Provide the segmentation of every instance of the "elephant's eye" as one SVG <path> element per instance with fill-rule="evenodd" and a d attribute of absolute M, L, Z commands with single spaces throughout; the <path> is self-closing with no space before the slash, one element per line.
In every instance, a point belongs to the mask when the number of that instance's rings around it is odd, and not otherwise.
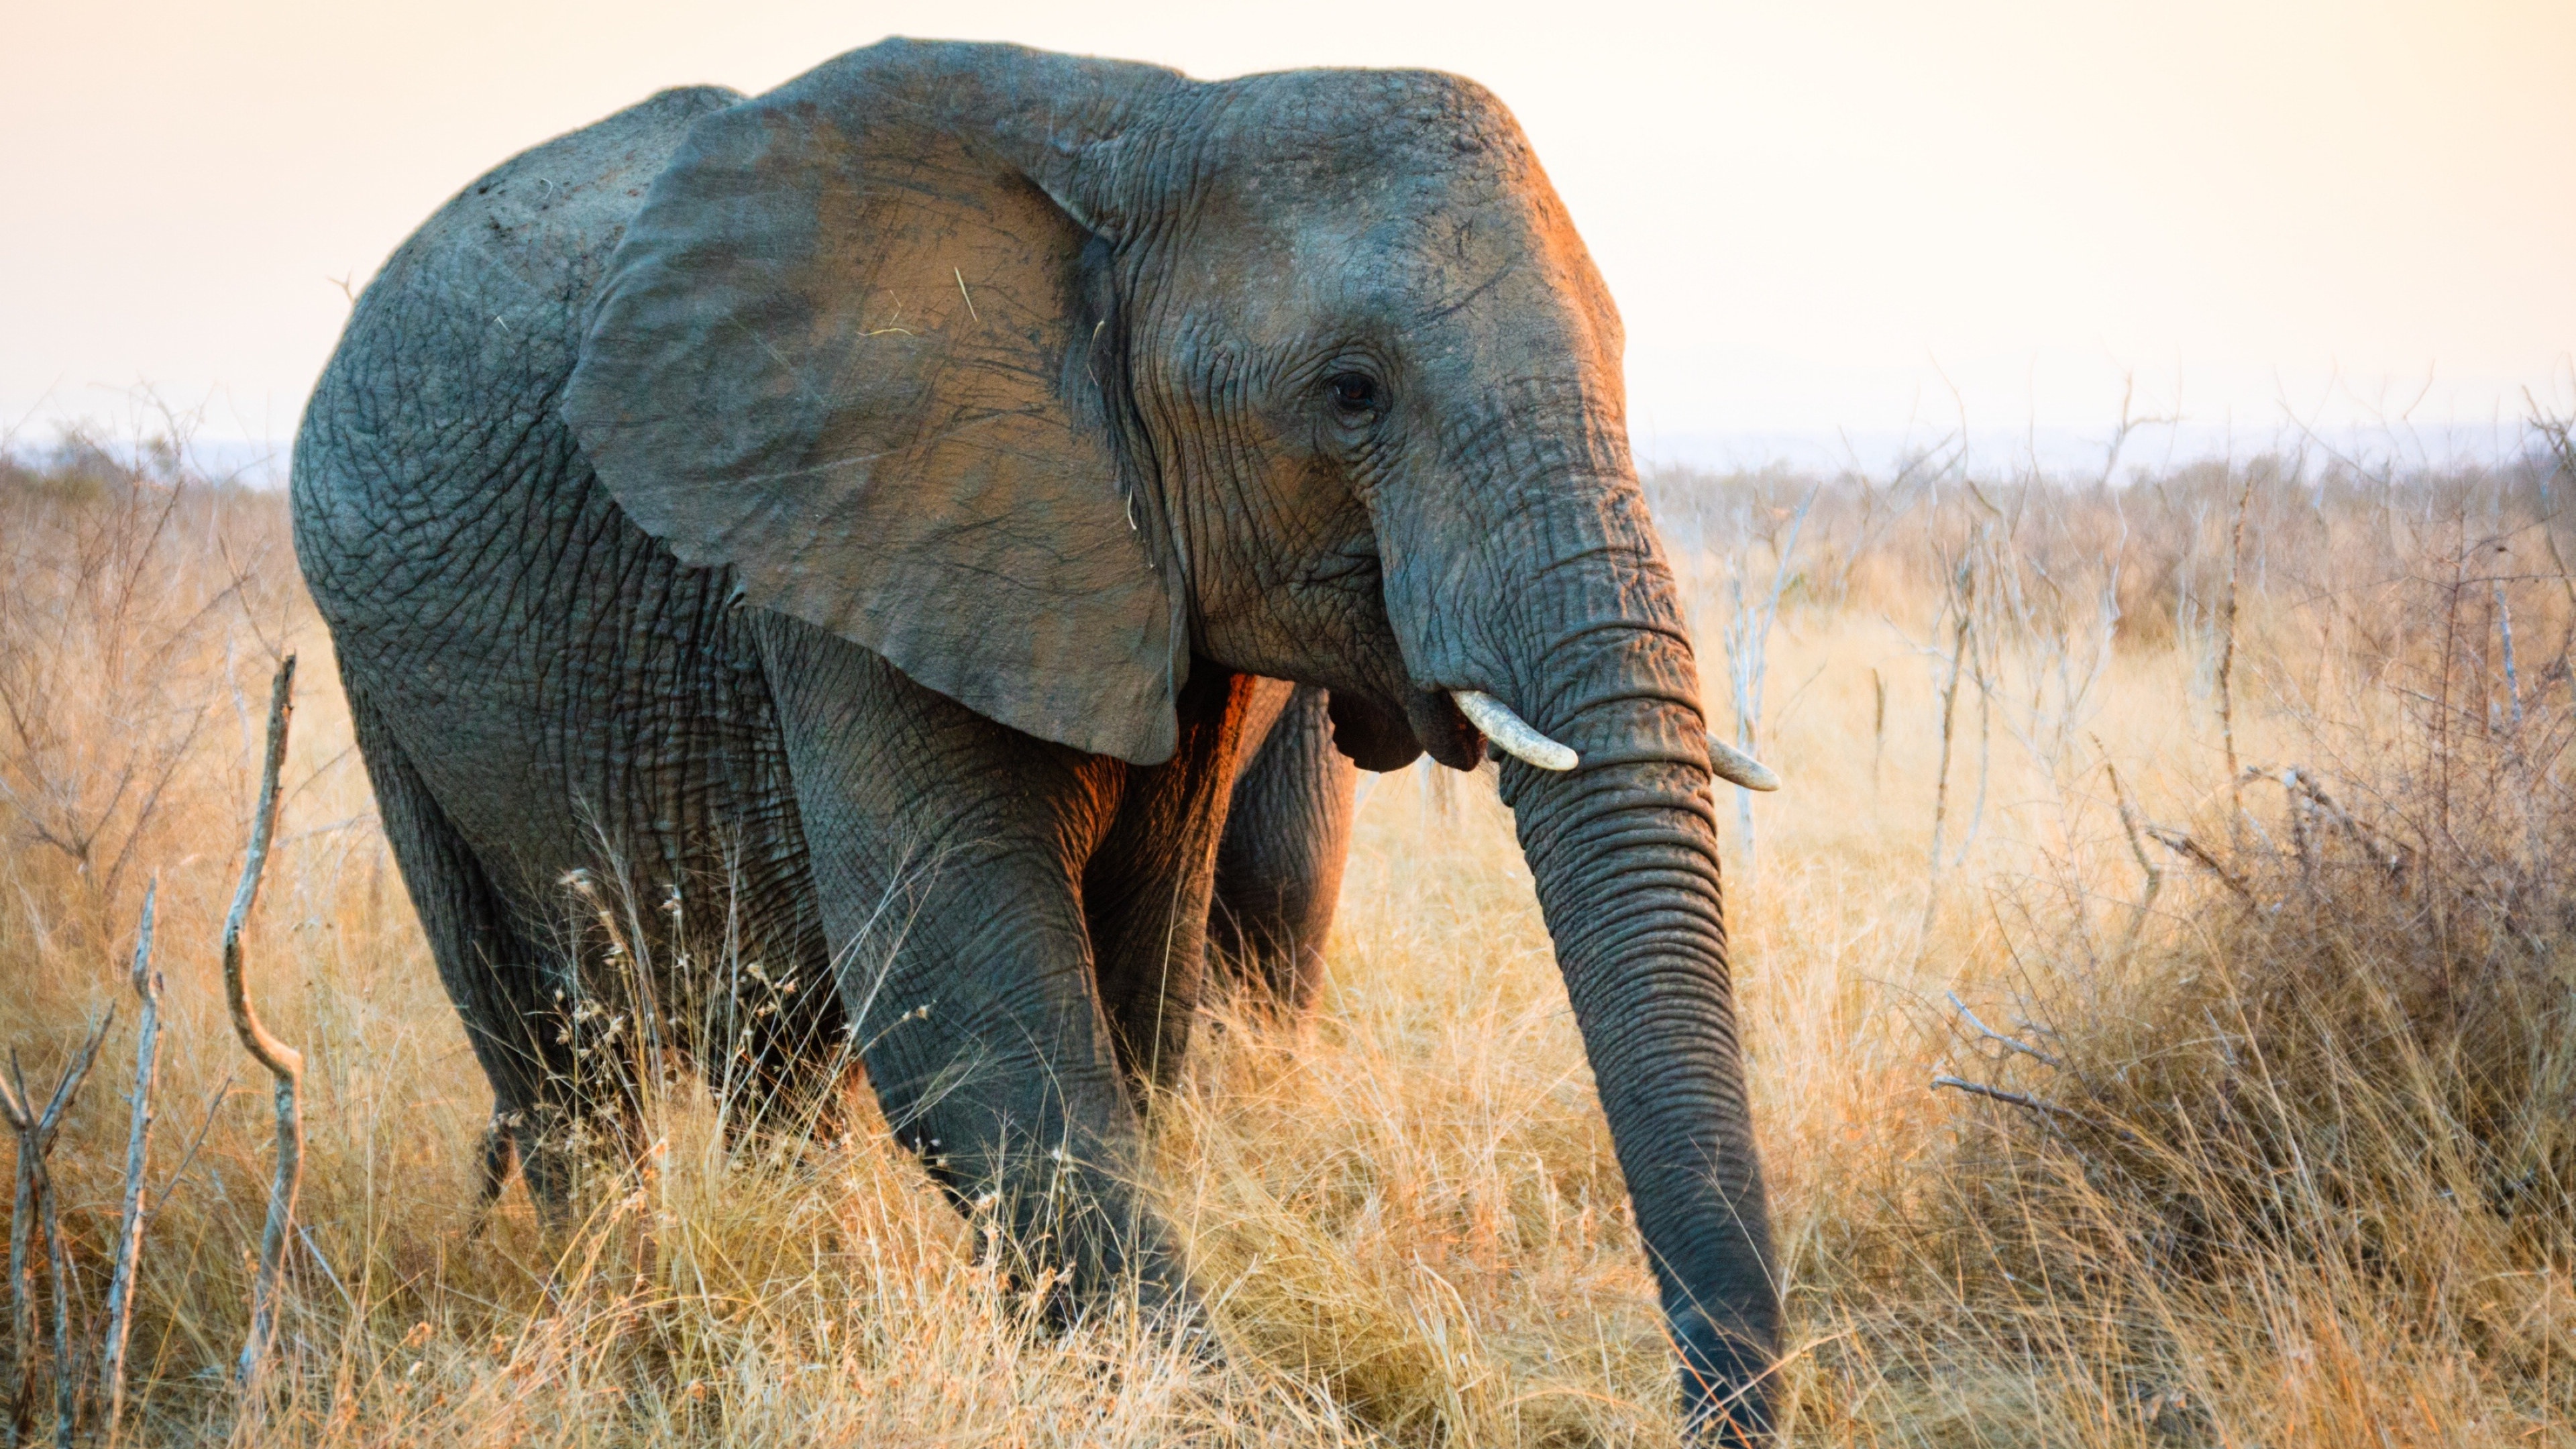
<path fill-rule="evenodd" d="M 1335 407 L 1348 415 L 1363 415 L 1377 412 L 1379 405 L 1379 389 L 1374 379 L 1360 372 L 1344 372 L 1331 377 L 1326 385 Z"/>

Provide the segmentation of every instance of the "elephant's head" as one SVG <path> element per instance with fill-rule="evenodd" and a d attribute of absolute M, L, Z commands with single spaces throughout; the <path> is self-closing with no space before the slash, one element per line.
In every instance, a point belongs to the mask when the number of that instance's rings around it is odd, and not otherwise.
<path fill-rule="evenodd" d="M 1330 687 L 1338 742 L 1363 765 L 1474 764 L 1482 733 L 1513 754 L 1502 774 L 1684 1364 L 1689 1403 L 1761 1424 L 1778 1314 L 1728 976 L 1707 752 L 1693 649 L 1628 453 L 1617 311 L 1530 148 L 1504 107 L 1470 81 L 1418 72 L 1313 71 L 1201 84 L 1162 69 L 985 46 L 886 42 L 697 123 L 615 254 L 565 407 L 606 486 L 686 563 L 733 568 L 747 600 L 843 633 L 950 697 L 1032 735 L 1146 764 L 1174 750 L 1174 693 L 1194 661 Z"/>

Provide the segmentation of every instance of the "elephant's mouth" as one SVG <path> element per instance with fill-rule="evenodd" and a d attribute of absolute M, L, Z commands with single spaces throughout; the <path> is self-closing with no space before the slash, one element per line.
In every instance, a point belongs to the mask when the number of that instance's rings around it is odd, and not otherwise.
<path fill-rule="evenodd" d="M 1310 614 L 1316 618 L 1359 617 L 1367 621 L 1355 668 L 1346 661 L 1330 684 L 1329 712 L 1336 749 L 1364 769 L 1380 772 L 1403 768 L 1427 751 L 1439 762 L 1463 769 L 1472 768 L 1479 758 L 1482 737 L 1456 710 L 1445 690 L 1409 679 L 1400 643 L 1385 606 L 1385 565 L 1373 532 L 1361 531 L 1306 562 L 1289 583 L 1290 592 L 1312 595 Z"/>
<path fill-rule="evenodd" d="M 1484 735 L 1460 710 L 1450 690 L 1416 686 L 1406 692 L 1405 709 L 1411 729 L 1424 750 L 1440 763 L 1461 770 L 1473 770 L 1483 755 Z"/>
<path fill-rule="evenodd" d="M 1401 715 L 1362 695 L 1339 691 L 1332 696 L 1331 709 L 1337 746 L 1364 768 L 1379 770 L 1398 768 L 1425 751 L 1441 763 L 1460 769 L 1473 769 L 1489 743 L 1497 751 L 1549 771 L 1566 771 L 1579 763 L 1573 751 L 1543 735 L 1492 694 L 1470 689 L 1427 689 L 1415 686 L 1406 692 Z"/>
<path fill-rule="evenodd" d="M 1336 688 L 1330 692 L 1328 709 L 1336 748 L 1363 769 L 1382 773 L 1407 766 L 1426 751 L 1445 764 L 1469 769 L 1476 760 L 1477 736 L 1442 693 L 1406 688 L 1400 701 L 1387 701 L 1373 691 Z"/>
<path fill-rule="evenodd" d="M 1427 690 L 1416 687 L 1407 694 L 1406 709 L 1410 738 L 1397 765 L 1379 766 L 1344 747 L 1365 769 L 1395 768 L 1425 748 L 1441 763 L 1471 770 L 1486 746 L 1546 772 L 1559 773 L 1575 769 L 1581 762 L 1575 751 L 1540 732 L 1495 695 L 1472 689 Z M 1779 790 L 1779 776 L 1765 765 L 1713 733 L 1706 737 L 1709 767 L 1716 779 L 1756 791 Z M 1351 738 L 1393 727 L 1388 712 L 1355 699 L 1349 703 Z M 1337 742 L 1344 738 L 1344 701 L 1338 694 L 1333 703 Z"/>

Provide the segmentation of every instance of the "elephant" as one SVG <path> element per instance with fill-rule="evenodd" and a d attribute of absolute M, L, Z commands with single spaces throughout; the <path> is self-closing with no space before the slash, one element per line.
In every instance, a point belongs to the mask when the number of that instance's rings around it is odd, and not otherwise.
<path fill-rule="evenodd" d="M 1293 1007 L 1309 993 L 1348 838 L 1353 771 L 1496 761 L 1659 1289 L 1689 1423 L 1731 1442 L 1766 1438 L 1781 1319 L 1722 916 L 1714 784 L 1760 767 L 1708 748 L 1693 644 L 1627 445 L 1620 315 L 1525 135 L 1488 90 L 1447 73 L 1325 68 L 1202 82 L 1164 68 L 995 45 L 892 40 L 844 54 L 764 94 L 675 89 L 520 155 L 467 186 L 396 250 L 360 297 L 302 418 L 290 468 L 295 550 L 330 637 L 390 846 L 494 1099 L 486 1191 L 517 1168 L 545 1213 L 567 1211 L 573 1142 L 614 1127 L 655 1052 L 808 1107 L 852 1057 L 898 1137 L 960 1206 L 1063 1275 L 1061 1315 L 1120 1300 L 1185 1321 L 1193 1303 L 1175 1236 L 1139 1190 L 1142 1111 L 1181 1066 L 1215 951 Z"/>

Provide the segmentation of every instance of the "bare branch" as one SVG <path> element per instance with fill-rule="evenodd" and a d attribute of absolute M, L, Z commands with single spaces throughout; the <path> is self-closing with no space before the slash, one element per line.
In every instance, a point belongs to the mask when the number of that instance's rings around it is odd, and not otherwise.
<path fill-rule="evenodd" d="M 2015 1092 L 1965 1080 L 1949 1074 L 1939 1074 L 1934 1077 L 1931 1084 L 1935 1089 L 1945 1087 L 2027 1110 L 2045 1117 L 2077 1123 L 2098 1132 L 2110 1134 L 2125 1142 L 2135 1142 L 2134 1133 L 2084 1113 L 2029 1094 Z"/>
<path fill-rule="evenodd" d="M 13 1050 L 8 1075 L 0 1075 L 0 1108 L 16 1140 L 15 1182 L 9 1251 L 11 1380 L 6 1403 L 0 1405 L 0 1428 L 6 1429 L 6 1442 L 14 1445 L 31 1410 L 30 1393 L 35 1343 L 32 1296 L 29 1291 L 30 1235 L 35 1218 L 36 1156 L 31 1145 L 34 1123 Z M 17 1077 L 22 1085 L 13 1089 L 9 1078 Z"/>
<path fill-rule="evenodd" d="M 1949 1001 L 1964 1022 L 1981 1036 L 2041 1062 L 2051 1068 L 2062 1069 L 2064 1064 L 2054 1056 L 2018 1039 L 1990 1028 L 1969 1009 L 1954 990 L 1946 993 Z"/>
<path fill-rule="evenodd" d="M 2256 899 L 2251 887 L 2227 868 L 2207 849 L 2185 832 L 2173 828 L 2149 824 L 2145 828 L 2147 834 L 2168 848 L 2208 870 L 2233 891 L 2251 903 Z"/>
<path fill-rule="evenodd" d="M 2304 801 L 2327 822 L 2344 831 L 2372 862 L 2393 878 L 2402 876 L 2405 866 L 2405 846 L 2390 844 L 2381 833 L 2356 818 L 2325 790 L 2314 769 L 2304 766 L 2287 766 L 2276 771 L 2260 766 L 2247 767 L 2244 779 L 2274 778 L 2295 801 Z"/>
<path fill-rule="evenodd" d="M 2246 521 L 2255 480 L 2254 470 L 2249 469 L 2236 506 L 2223 612 L 2223 635 L 2216 682 L 2223 749 L 2231 799 L 2230 834 L 2241 844 L 2242 805 L 2238 758 L 2233 721 L 2232 677 L 2237 637 L 2240 574 Z"/>
<path fill-rule="evenodd" d="M 228 1097 L 233 1076 L 228 1072 L 209 1099 L 205 1117 L 179 1161 L 169 1175 L 157 1199 L 165 1205 L 175 1187 L 183 1180 L 219 1117 L 221 1106 Z"/>
<path fill-rule="evenodd" d="M 32 1295 L 26 1290 L 33 1265 L 27 1239 L 30 1224 L 41 1223 L 52 1286 L 58 1446 L 71 1445 L 77 1397 L 70 1328 L 69 1246 L 61 1231 L 58 1207 L 46 1160 L 62 1120 L 89 1074 L 115 1014 L 111 1008 L 61 1075 L 44 1109 L 37 1113 L 15 1050 L 10 1053 L 10 1073 L 16 1089 L 0 1088 L 0 1104 L 17 1136 L 17 1180 L 11 1234 L 11 1305 L 16 1371 L 9 1408 L 13 1440 L 32 1416 L 34 1323 Z"/>
<path fill-rule="evenodd" d="M 146 886 L 130 980 L 140 1002 L 135 1083 L 132 1096 L 124 1200 L 108 1302 L 108 1321 L 101 1353 L 101 1391 L 107 1406 L 106 1442 L 112 1446 L 118 1435 L 124 1403 L 124 1355 L 129 1336 L 142 1236 L 149 1208 L 145 1187 L 149 1135 L 154 1119 L 152 1100 L 157 1077 L 162 976 L 151 966 L 157 878 Z"/>
<path fill-rule="evenodd" d="M 1919 938 L 1927 949 L 1939 902 L 1953 745 L 1957 691 L 1973 631 L 1974 559 L 1962 559 L 1953 575 L 1950 606 L 1955 612 L 1954 637 L 1946 679 L 1940 689 L 1941 710 L 1938 758 L 1925 909 Z"/>
<path fill-rule="evenodd" d="M 245 979 L 241 937 L 257 895 L 275 828 L 290 718 L 295 656 L 283 659 L 273 681 L 260 790 L 242 876 L 224 925 L 222 955 L 229 1010 L 237 1034 L 248 1052 L 272 1074 L 277 1125 L 277 1159 L 252 1301 L 251 1324 L 237 1370 L 237 1381 L 247 1390 L 253 1386 L 275 1328 L 281 1279 L 300 1180 L 303 1134 L 300 1110 L 301 1053 L 280 1041 L 260 1022 Z"/>
<path fill-rule="evenodd" d="M 2119 818 L 2129 845 L 2146 881 L 2146 887 L 2135 909 L 2128 934 L 2133 940 L 2161 888 L 2164 875 L 2144 847 L 2144 830 L 2143 817 L 2113 764 L 2106 758 L 2105 769 L 2115 793 Z"/>

